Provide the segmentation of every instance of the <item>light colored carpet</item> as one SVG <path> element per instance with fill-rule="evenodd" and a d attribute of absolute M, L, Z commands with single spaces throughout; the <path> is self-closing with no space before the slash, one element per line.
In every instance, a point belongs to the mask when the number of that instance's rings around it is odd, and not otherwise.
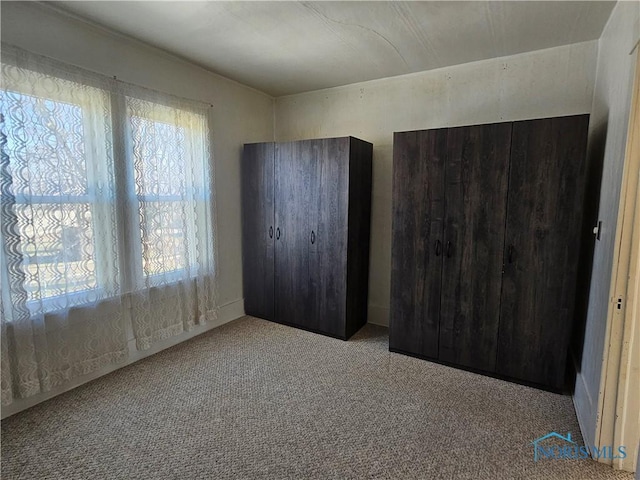
<path fill-rule="evenodd" d="M 546 460 L 533 463 L 531 440 L 550 431 L 569 432 L 582 443 L 570 397 L 548 393 L 388 352 L 387 329 L 367 324 L 349 343 L 249 317 L 245 317 L 27 410 L 2 422 L 2 475 L 4 479 L 320 479 L 329 478 L 342 479 L 577 479 L 633 477 L 590 460 Z"/>

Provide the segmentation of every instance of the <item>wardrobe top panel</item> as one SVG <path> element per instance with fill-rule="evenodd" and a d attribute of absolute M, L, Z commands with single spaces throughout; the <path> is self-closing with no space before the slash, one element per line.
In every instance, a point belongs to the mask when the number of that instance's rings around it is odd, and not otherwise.
<path fill-rule="evenodd" d="M 394 134 L 410 133 L 415 132 L 428 131 L 447 130 L 455 128 L 461 128 L 478 126 L 489 125 L 509 124 L 543 120 L 547 119 L 558 118 L 585 117 L 589 117 L 590 113 L 584 113 L 582 114 L 563 115 L 557 116 L 525 119 L 508 121 L 500 122 L 490 122 L 477 124 L 461 125 L 455 125 L 444 127 L 440 127 L 420 129 L 411 130 L 394 132 Z"/>
<path fill-rule="evenodd" d="M 318 138 L 302 139 L 290 141 L 282 142 L 249 142 L 244 145 L 263 144 L 280 144 L 289 143 L 304 142 L 315 141 L 328 140 L 349 139 L 353 139 L 363 143 L 366 143 L 372 145 L 372 143 L 352 136 L 345 136 L 341 137 L 326 137 Z"/>

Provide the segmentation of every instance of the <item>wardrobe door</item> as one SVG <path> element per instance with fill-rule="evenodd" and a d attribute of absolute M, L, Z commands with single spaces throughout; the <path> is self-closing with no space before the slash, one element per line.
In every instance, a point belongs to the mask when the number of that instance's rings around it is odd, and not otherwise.
<path fill-rule="evenodd" d="M 439 329 L 441 281 L 444 178 L 444 164 L 447 146 L 447 129 L 394 133 L 393 192 L 392 256 L 390 322 L 390 349 L 407 353 L 434 358 L 438 356 L 438 334 Z"/>
<path fill-rule="evenodd" d="M 309 276 L 310 235 L 311 227 L 309 217 L 311 201 L 310 193 L 312 178 L 313 149 L 310 141 L 282 143 L 276 144 L 275 169 L 275 302 L 275 321 L 305 327 L 314 322 L 312 301 Z"/>
<path fill-rule="evenodd" d="M 312 142 L 313 150 L 311 192 L 312 196 L 310 218 L 311 222 L 307 237 L 311 254 L 311 285 L 315 306 L 315 315 L 310 317 L 313 322 L 309 327 L 341 338 L 345 337 L 347 286 L 348 199 L 349 189 L 349 137 L 317 140 Z"/>
<path fill-rule="evenodd" d="M 497 371 L 502 374 L 559 389 L 564 387 L 568 343 L 573 317 L 585 178 L 585 152 L 588 123 L 588 115 L 516 122 L 513 127 L 506 237 L 504 255 L 504 268 L 497 364 Z"/>
<path fill-rule="evenodd" d="M 241 166 L 242 231 L 243 273 L 244 307 L 247 314 L 271 320 L 274 318 L 274 238 L 275 234 L 274 217 L 274 144 L 270 143 L 245 144 Z"/>
<path fill-rule="evenodd" d="M 500 309 L 502 262 L 507 201 L 508 174 L 511 134 L 511 122 L 498 124 L 451 128 L 448 133 L 445 173 L 445 207 L 442 285 L 439 355 L 440 360 L 487 371 L 494 371 L 496 355 Z"/>

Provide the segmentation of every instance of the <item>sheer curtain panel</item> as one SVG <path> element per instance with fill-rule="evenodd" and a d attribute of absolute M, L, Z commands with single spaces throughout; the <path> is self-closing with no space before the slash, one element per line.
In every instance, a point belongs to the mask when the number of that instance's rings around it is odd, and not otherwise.
<path fill-rule="evenodd" d="M 154 343 L 216 317 L 215 211 L 210 143 L 210 106 L 135 87 L 2 44 L 2 87 L 0 91 L 0 223 L 0 309 L 2 329 L 2 404 L 60 386 L 74 378 L 127 358 L 131 339 L 139 349 L 147 349 Z"/>
<path fill-rule="evenodd" d="M 209 106 L 199 107 L 187 101 L 171 98 L 131 86 L 122 85 L 122 109 L 125 113 L 125 141 L 127 176 L 127 192 L 124 211 L 136 213 L 125 217 L 129 224 L 127 240 L 130 270 L 126 276 L 130 282 L 133 330 L 139 349 L 147 349 L 155 341 L 172 336 L 199 323 L 214 319 L 216 315 L 213 203 L 209 134 Z"/>

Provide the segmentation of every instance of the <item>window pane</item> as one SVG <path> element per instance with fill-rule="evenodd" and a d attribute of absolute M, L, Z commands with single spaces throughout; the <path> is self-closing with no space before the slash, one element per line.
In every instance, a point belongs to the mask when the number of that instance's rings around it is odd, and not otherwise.
<path fill-rule="evenodd" d="M 87 193 L 87 171 L 85 157 L 84 121 L 82 108 L 77 105 L 8 91 L 1 94 L 4 112 L 4 125 L 3 130 L 7 138 L 6 148 L 10 159 L 10 166 L 13 179 L 13 191 L 18 196 L 52 196 L 83 195 Z"/>
<path fill-rule="evenodd" d="M 93 217 L 90 203 L 79 203 L 69 204 L 17 204 L 15 207 L 21 239 L 20 247 L 23 258 L 26 290 L 30 300 L 40 299 L 97 288 L 93 229 Z"/>
<path fill-rule="evenodd" d="M 145 275 L 156 275 L 182 269 L 188 265 L 186 254 L 188 246 L 185 235 L 184 203 L 179 201 L 141 201 L 140 210 L 142 221 L 140 233 L 143 247 L 143 268 Z"/>
<path fill-rule="evenodd" d="M 135 177 L 136 194 L 144 196 L 154 195 L 163 196 L 182 196 L 185 192 L 185 161 L 187 161 L 185 153 L 185 131 L 183 127 L 152 120 L 137 116 L 130 116 L 133 136 L 135 167 Z"/>

